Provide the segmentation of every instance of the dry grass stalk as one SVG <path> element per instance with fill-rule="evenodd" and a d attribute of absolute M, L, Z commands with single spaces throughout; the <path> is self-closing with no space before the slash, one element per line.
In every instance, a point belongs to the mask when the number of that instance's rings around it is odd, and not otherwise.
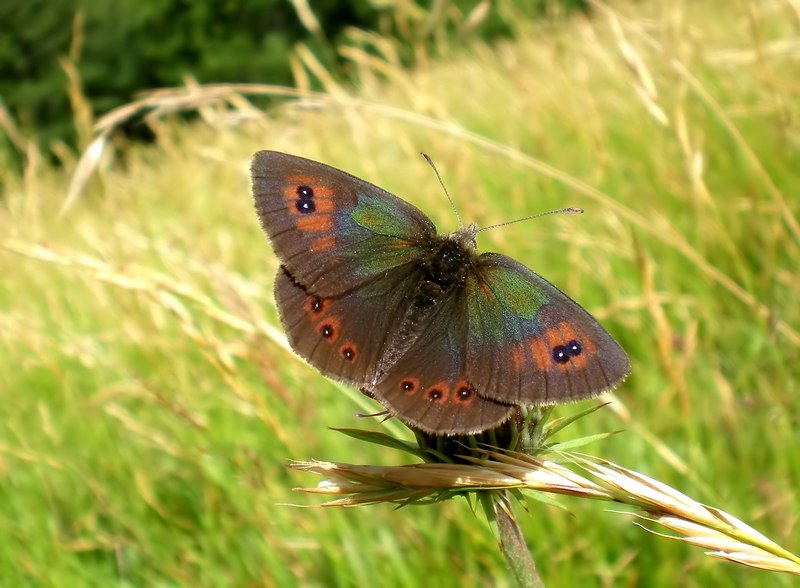
<path fill-rule="evenodd" d="M 649 477 L 601 459 L 575 454 L 560 455 L 584 471 L 588 477 L 551 460 L 538 458 L 515 452 L 484 450 L 485 458 L 465 458 L 470 464 L 446 464 L 430 463 L 401 466 L 373 466 L 314 461 L 291 463 L 291 468 L 316 473 L 326 478 L 315 487 L 296 489 L 302 492 L 340 496 L 322 506 L 353 506 L 389 502 L 402 504 L 435 502 L 466 492 L 505 490 L 534 490 L 626 504 L 638 510 L 633 514 L 640 519 L 660 526 L 675 534 L 658 533 L 647 526 L 639 525 L 650 532 L 707 549 L 710 556 L 765 570 L 800 575 L 800 558 L 787 551 L 738 519 L 718 509 L 701 504 L 682 493 Z"/>

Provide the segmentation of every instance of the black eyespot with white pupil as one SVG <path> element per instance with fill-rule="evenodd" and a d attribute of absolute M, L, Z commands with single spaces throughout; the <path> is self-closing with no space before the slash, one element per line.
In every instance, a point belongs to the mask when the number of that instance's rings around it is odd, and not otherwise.
<path fill-rule="evenodd" d="M 341 354 L 344 359 L 349 361 L 354 359 L 356 354 L 354 349 L 350 346 L 344 346 L 341 350 Z"/>
<path fill-rule="evenodd" d="M 330 338 L 334 336 L 335 332 L 333 326 L 329 324 L 325 324 L 321 326 L 321 327 L 319 332 L 323 338 Z"/>
<path fill-rule="evenodd" d="M 322 309 L 323 303 L 322 305 L 322 301 L 319 297 L 315 297 L 311 300 L 310 304 L 311 312 L 317 314 L 315 313 L 319 313 Z"/>
<path fill-rule="evenodd" d="M 462 386 L 457 390 L 456 394 L 458 399 L 462 401 L 468 400 L 473 394 L 473 389 L 467 386 Z"/>
<path fill-rule="evenodd" d="M 427 392 L 427 394 L 428 398 L 432 401 L 439 401 L 443 396 L 443 392 L 439 389 L 435 388 Z"/>
<path fill-rule="evenodd" d="M 314 192 L 312 188 L 306 185 L 302 185 L 297 187 L 296 193 L 298 198 L 295 204 L 298 211 L 302 214 L 314 213 L 316 206 L 313 200 Z"/>
<path fill-rule="evenodd" d="M 557 346 L 553 348 L 553 360 L 557 363 L 562 365 L 567 363 L 574 357 L 581 355 L 582 351 L 582 347 L 578 341 L 572 340 L 566 344 Z"/>

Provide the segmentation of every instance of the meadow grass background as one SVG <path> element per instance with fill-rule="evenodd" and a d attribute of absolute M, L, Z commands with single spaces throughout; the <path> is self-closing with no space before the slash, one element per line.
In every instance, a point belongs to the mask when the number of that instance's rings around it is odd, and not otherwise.
<path fill-rule="evenodd" d="M 479 248 L 513 255 L 555 283 L 597 316 L 630 354 L 634 372 L 617 391 L 618 402 L 579 423 L 570 435 L 625 430 L 589 451 L 660 480 L 739 517 L 793 552 L 798 550 L 800 377 L 800 124 L 800 19 L 795 2 L 683 3 L 649 2 L 549 25 L 521 25 L 521 39 L 490 48 L 477 42 L 442 46 L 442 56 L 404 71 L 389 57 L 351 53 L 357 88 L 337 86 L 306 56 L 298 59 L 297 72 L 322 79 L 328 91 L 311 95 L 298 75 L 301 99 L 264 114 L 249 110 L 245 99 L 202 107 L 203 120 L 189 125 L 164 116 L 152 121 L 158 140 L 152 147 L 111 144 L 79 197 L 61 214 L 74 164 L 55 171 L 32 156 L 25 174 L 4 173 L 0 220 L 0 579 L 3 585 L 505 586 L 512 583 L 483 515 L 473 514 L 465 500 L 395 510 L 389 505 L 347 509 L 301 509 L 284 504 L 318 504 L 321 499 L 291 492 L 319 480 L 286 468 L 287 460 L 313 458 L 377 464 L 401 464 L 408 459 L 329 431 L 328 426 L 380 429 L 378 421 L 353 419 L 366 406 L 357 394 L 331 383 L 286 350 L 270 291 L 278 262 L 258 229 L 249 194 L 248 163 L 253 152 L 267 147 L 318 159 L 380 185 L 419 206 L 446 232 L 458 226 L 433 174 L 417 153 L 431 154 L 466 223 L 492 224 L 563 206 L 582 206 L 584 216 L 549 217 L 480 234 Z M 791 586 L 793 579 L 712 560 L 693 547 L 649 535 L 603 504 L 564 499 L 565 511 L 533 502 L 517 515 L 548 586 Z M 558 409 L 563 416 L 584 408 L 583 404 Z"/>

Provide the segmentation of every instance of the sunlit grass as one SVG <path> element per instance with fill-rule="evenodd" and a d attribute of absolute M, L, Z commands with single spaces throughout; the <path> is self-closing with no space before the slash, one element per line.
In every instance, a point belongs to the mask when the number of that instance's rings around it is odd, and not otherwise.
<path fill-rule="evenodd" d="M 327 431 L 326 426 L 380 428 L 378 420 L 356 421 L 352 413 L 376 410 L 356 393 L 329 382 L 286 350 L 270 293 L 277 260 L 259 232 L 249 195 L 248 160 L 257 149 L 270 148 L 315 158 L 372 181 L 421 207 L 443 231 L 456 228 L 455 218 L 419 150 L 433 157 L 464 219 L 483 226 L 563 206 L 582 206 L 585 215 L 545 218 L 480 234 L 479 248 L 513 255 L 558 285 L 598 316 L 631 355 L 634 373 L 618 391 L 619 402 L 577 425 L 577 434 L 627 429 L 591 450 L 731 513 L 796 553 L 800 463 L 795 450 L 800 410 L 800 278 L 798 100 L 796 78 L 796 17 L 789 3 L 750 3 L 738 14 L 725 3 L 706 2 L 679 12 L 666 3 L 614 18 L 600 8 L 592 20 L 530 29 L 522 40 L 493 48 L 469 44 L 412 72 L 355 59 L 361 87 L 351 94 L 312 94 L 265 117 L 244 109 L 241 88 L 235 110 L 206 107 L 204 124 L 155 123 L 157 145 L 104 151 L 61 217 L 71 175 L 36 166 L 21 178 L 3 176 L 0 302 L 0 571 L 4 584 L 103 585 L 122 580 L 137 584 L 264 585 L 477 585 L 509 583 L 490 531 L 462 500 L 430 508 L 295 509 L 281 505 L 307 500 L 290 490 L 311 480 L 284 467 L 289 458 L 397 465 L 397 456 Z M 519 517 L 547 585 L 790 585 L 791 579 L 707 559 L 691 548 L 652 537 L 593 503 L 572 500 L 569 513 L 535 503 Z"/>

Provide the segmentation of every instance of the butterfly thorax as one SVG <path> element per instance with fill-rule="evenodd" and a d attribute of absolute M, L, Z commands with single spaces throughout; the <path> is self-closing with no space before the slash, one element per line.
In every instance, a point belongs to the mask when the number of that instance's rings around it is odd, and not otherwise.
<path fill-rule="evenodd" d="M 462 231 L 445 236 L 436 238 L 432 243 L 428 254 L 419 261 L 420 279 L 412 304 L 420 310 L 436 304 L 440 300 L 446 296 L 455 288 L 464 287 L 468 273 L 471 269 L 475 246 L 470 234 Z"/>
<path fill-rule="evenodd" d="M 418 261 L 418 280 L 415 288 L 408 298 L 403 316 L 394 335 L 387 343 L 386 350 L 376 375 L 377 379 L 407 351 L 421 333 L 441 304 L 465 286 L 469 274 L 473 269 L 473 263 L 475 259 L 475 237 L 477 230 L 473 224 L 448 235 L 438 236 L 431 240 L 428 253 Z"/>

